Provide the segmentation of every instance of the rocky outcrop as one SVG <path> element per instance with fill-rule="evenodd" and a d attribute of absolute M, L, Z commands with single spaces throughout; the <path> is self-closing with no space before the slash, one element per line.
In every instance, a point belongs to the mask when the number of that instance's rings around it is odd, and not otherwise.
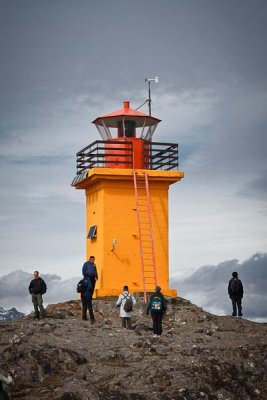
<path fill-rule="evenodd" d="M 96 323 L 92 325 L 87 321 L 81 320 L 81 309 L 79 300 L 47 306 L 47 319 L 36 320 L 29 316 L 1 325 L 1 374 L 11 369 L 15 370 L 15 382 L 12 388 L 13 399 L 110 400 L 114 399 L 151 400 L 182 400 L 199 399 L 208 400 L 223 399 L 228 400 L 267 399 L 266 374 L 267 361 L 266 354 L 266 340 L 267 324 L 258 324 L 247 320 L 212 315 L 183 299 L 170 299 L 167 314 L 164 319 L 164 332 L 161 338 L 152 338 L 151 317 L 146 315 L 144 303 L 139 299 L 133 314 L 133 330 L 123 330 L 114 299 L 94 300 Z"/>

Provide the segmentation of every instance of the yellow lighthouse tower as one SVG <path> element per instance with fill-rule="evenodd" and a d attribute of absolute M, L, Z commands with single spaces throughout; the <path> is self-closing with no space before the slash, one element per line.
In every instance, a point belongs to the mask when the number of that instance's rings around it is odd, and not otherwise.
<path fill-rule="evenodd" d="M 181 180 L 184 175 L 182 171 L 178 171 L 178 144 L 153 142 L 152 137 L 160 120 L 154 117 L 132 109 L 129 102 L 125 101 L 122 109 L 96 118 L 93 122 L 98 130 L 102 140 L 95 141 L 77 153 L 77 174 L 72 183 L 76 189 L 84 189 L 86 196 L 86 259 L 91 255 L 95 256 L 99 279 L 96 284 L 95 293 L 96 297 L 115 296 L 121 293 L 123 285 L 128 285 L 130 291 L 143 293 L 146 301 L 147 293 L 154 291 L 155 285 L 160 285 L 164 294 L 173 297 L 177 295 L 176 290 L 169 289 L 168 210 L 168 191 L 171 184 Z"/>

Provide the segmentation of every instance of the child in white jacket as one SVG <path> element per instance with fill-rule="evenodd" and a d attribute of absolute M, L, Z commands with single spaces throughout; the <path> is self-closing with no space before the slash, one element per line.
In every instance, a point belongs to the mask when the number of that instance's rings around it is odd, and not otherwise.
<path fill-rule="evenodd" d="M 116 303 L 117 307 L 120 307 L 120 315 L 122 323 L 122 327 L 124 328 L 131 329 L 132 325 L 131 326 L 131 321 L 132 311 L 125 311 L 124 307 L 127 299 L 128 299 L 132 302 L 132 306 L 136 304 L 136 300 L 133 295 L 132 296 L 129 292 L 128 286 L 125 285 L 123 288 L 123 293 L 119 295 L 119 297 Z"/>

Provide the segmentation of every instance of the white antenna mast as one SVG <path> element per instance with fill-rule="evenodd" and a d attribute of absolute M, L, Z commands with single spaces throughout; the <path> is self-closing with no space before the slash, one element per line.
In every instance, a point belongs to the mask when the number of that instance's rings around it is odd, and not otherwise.
<path fill-rule="evenodd" d="M 149 114 L 151 117 L 151 93 L 150 82 L 153 82 L 158 83 L 159 79 L 160 78 L 156 77 L 154 78 L 145 78 L 145 82 L 148 82 L 148 100 Z"/>

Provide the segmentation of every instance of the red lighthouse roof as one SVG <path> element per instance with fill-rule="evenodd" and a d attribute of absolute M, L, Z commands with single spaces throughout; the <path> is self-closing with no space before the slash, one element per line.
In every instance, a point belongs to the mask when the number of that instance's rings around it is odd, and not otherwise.
<path fill-rule="evenodd" d="M 122 121 L 124 119 L 130 120 L 135 122 L 136 127 L 153 126 L 158 124 L 161 120 L 130 108 L 130 104 L 129 100 L 124 102 L 124 107 L 118 110 L 108 114 L 102 116 L 97 118 L 91 122 L 96 125 L 101 126 L 105 125 L 106 127 L 115 128 L 118 126 L 118 122 Z"/>

